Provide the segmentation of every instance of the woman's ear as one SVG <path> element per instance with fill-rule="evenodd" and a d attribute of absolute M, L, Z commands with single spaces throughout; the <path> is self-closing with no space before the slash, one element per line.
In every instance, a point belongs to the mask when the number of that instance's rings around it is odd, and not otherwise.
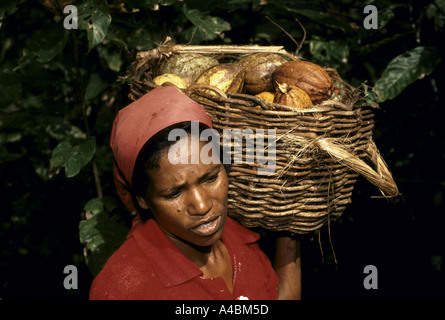
<path fill-rule="evenodd" d="M 150 208 L 144 197 L 140 196 L 136 196 L 136 200 L 138 201 L 139 206 L 143 209 L 147 210 L 150 209 Z"/>

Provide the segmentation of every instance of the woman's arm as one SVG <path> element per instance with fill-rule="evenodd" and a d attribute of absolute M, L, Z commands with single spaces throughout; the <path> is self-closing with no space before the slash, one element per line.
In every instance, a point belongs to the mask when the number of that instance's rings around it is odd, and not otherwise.
<path fill-rule="evenodd" d="M 289 237 L 283 236 L 285 237 L 278 237 L 276 241 L 275 270 L 279 279 L 277 300 L 301 300 L 301 269 L 300 246 L 300 242 Z"/>

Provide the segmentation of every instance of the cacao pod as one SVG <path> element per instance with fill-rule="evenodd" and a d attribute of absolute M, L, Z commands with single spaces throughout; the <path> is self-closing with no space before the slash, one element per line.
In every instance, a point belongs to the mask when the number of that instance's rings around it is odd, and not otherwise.
<path fill-rule="evenodd" d="M 175 74 L 167 73 L 161 75 L 154 78 L 153 81 L 157 86 L 161 86 L 165 83 L 170 83 L 180 89 L 186 89 L 187 85 L 184 79 L 183 79 L 179 76 Z"/>
<path fill-rule="evenodd" d="M 328 73 L 320 66 L 311 62 L 297 60 L 299 61 L 290 61 L 278 67 L 273 73 L 272 78 L 275 89 L 278 89 L 280 84 L 288 84 L 289 86 L 293 85 L 305 91 L 308 95 L 313 103 L 316 104 L 328 99 L 331 97 L 333 89 L 333 82 Z"/>
<path fill-rule="evenodd" d="M 216 87 L 217 88 L 226 93 L 237 93 L 241 92 L 243 88 L 244 80 L 245 69 L 239 65 L 227 63 L 228 64 L 220 64 L 211 68 L 206 71 L 197 79 L 196 84 L 204 84 Z"/>
<path fill-rule="evenodd" d="M 259 93 L 255 95 L 255 96 L 264 101 L 267 102 L 273 103 L 274 98 L 275 94 L 271 92 L 267 91 L 265 91 L 260 93 Z M 261 106 L 258 105 L 254 107 L 261 110 Z"/>
<path fill-rule="evenodd" d="M 337 101 L 344 102 L 342 103 L 347 103 L 348 97 L 347 91 L 343 82 L 341 78 L 335 79 L 337 78 L 333 78 L 333 91 L 332 95 L 330 99 Z"/>
<path fill-rule="evenodd" d="M 251 54 L 237 61 L 236 64 L 240 65 L 246 69 L 245 78 L 245 82 L 244 87 L 246 92 L 254 95 L 264 91 L 273 91 L 272 76 L 273 71 L 279 66 L 288 61 L 285 58 L 278 54 L 270 53 L 258 53 L 254 54 Z"/>
<path fill-rule="evenodd" d="M 308 94 L 303 90 L 296 86 L 284 83 L 284 84 L 279 85 L 277 92 L 275 94 L 273 103 L 277 103 L 301 109 L 308 108 L 312 106 L 312 102 Z"/>
<path fill-rule="evenodd" d="M 192 85 L 203 72 L 210 68 L 219 64 L 217 60 L 211 57 L 200 54 L 177 54 L 168 59 L 161 71 L 160 74 L 170 73 L 175 74 L 179 76 L 185 80 L 187 86 Z"/>
<path fill-rule="evenodd" d="M 274 99 L 275 94 L 273 92 L 265 91 L 255 95 L 257 97 L 262 100 L 267 102 L 271 102 L 272 103 Z"/>

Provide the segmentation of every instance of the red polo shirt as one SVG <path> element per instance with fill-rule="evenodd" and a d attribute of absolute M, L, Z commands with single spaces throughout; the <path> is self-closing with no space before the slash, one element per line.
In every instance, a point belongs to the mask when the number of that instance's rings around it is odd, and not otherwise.
<path fill-rule="evenodd" d="M 111 256 L 98 276 L 94 279 L 90 293 L 90 299 L 170 300 L 228 300 L 246 298 L 253 300 L 276 300 L 278 279 L 267 257 L 260 249 L 257 243 L 259 235 L 242 226 L 228 216 L 222 238 L 231 258 L 233 271 L 233 294 L 231 294 L 222 278 L 202 279 L 203 273 L 194 263 L 184 256 L 159 228 L 156 222 L 152 219 L 135 227 L 126 242 Z"/>

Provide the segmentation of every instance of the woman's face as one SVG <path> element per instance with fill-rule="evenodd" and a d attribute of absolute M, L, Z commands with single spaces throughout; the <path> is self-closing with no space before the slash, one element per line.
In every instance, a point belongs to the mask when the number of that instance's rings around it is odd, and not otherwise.
<path fill-rule="evenodd" d="M 217 158 L 209 164 L 203 164 L 200 159 L 198 164 L 191 164 L 191 157 L 190 152 L 191 148 L 190 139 L 181 139 L 174 144 L 188 143 L 188 159 L 187 164 L 171 164 L 168 158 L 168 148 L 162 151 L 158 169 L 149 170 L 148 174 L 151 182 L 147 190 L 145 198 L 138 198 L 139 203 L 143 209 L 150 209 L 160 228 L 172 239 L 202 247 L 211 246 L 221 238 L 226 220 L 227 209 L 228 178 L 224 168 Z M 207 142 L 200 141 L 199 146 L 200 151 Z"/>

